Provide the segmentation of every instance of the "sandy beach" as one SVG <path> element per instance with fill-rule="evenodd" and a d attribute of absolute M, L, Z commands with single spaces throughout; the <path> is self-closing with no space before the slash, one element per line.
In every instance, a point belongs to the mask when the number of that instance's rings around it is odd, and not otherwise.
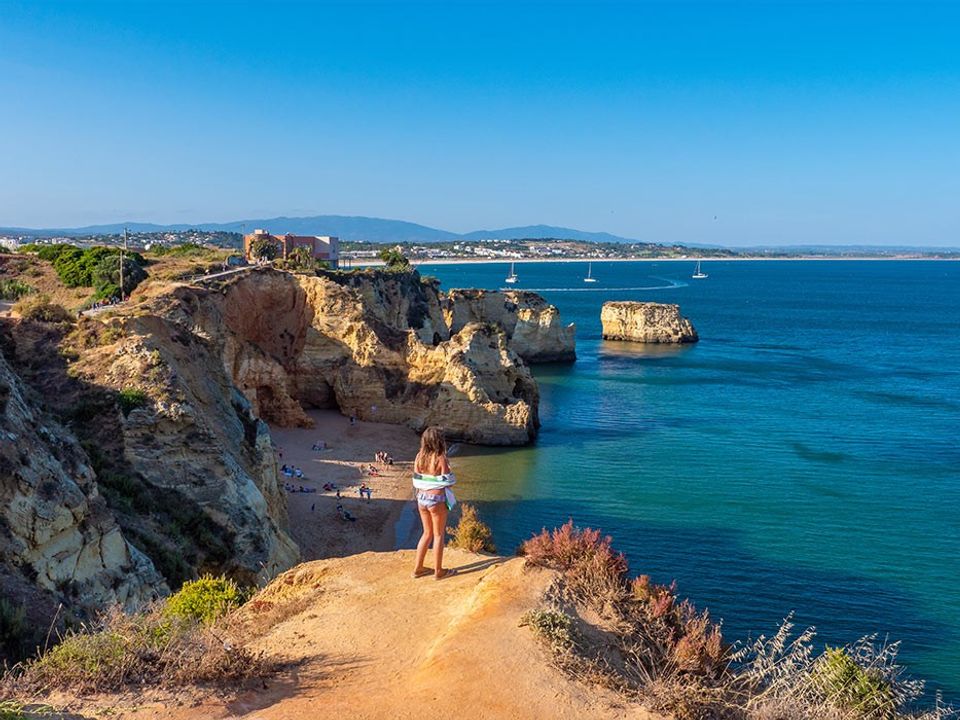
<path fill-rule="evenodd" d="M 314 410 L 307 413 L 316 424 L 313 428 L 285 428 L 270 426 L 278 457 L 278 464 L 300 468 L 305 476 L 283 479 L 296 487 L 316 488 L 316 493 L 288 492 L 289 532 L 300 547 L 303 561 L 351 555 L 367 551 L 393 550 L 397 543 L 397 525 L 406 506 L 408 516 L 412 511 L 413 492 L 410 480 L 412 463 L 419 446 L 419 436 L 405 426 L 359 421 L 352 427 L 348 418 L 333 410 Z M 395 460 L 393 465 L 377 465 L 377 475 L 371 476 L 366 472 L 374 462 L 376 452 L 385 452 Z M 372 499 L 361 498 L 357 490 L 363 482 L 372 489 Z M 337 510 L 338 501 L 357 521 L 342 520 Z M 339 487 L 341 498 L 337 498 L 336 491 L 323 491 L 324 483 L 332 483 Z M 313 444 L 324 442 L 327 449 L 315 452 Z"/>

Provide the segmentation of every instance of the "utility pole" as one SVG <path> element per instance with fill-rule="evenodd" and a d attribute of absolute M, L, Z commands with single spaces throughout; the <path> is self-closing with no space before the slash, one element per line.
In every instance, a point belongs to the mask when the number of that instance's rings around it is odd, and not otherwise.
<path fill-rule="evenodd" d="M 127 249 L 128 235 L 127 227 L 124 228 L 123 243 L 123 247 L 120 252 L 119 281 L 121 298 L 120 296 L 121 303 L 124 299 L 124 286 L 123 267 L 124 251 Z"/>

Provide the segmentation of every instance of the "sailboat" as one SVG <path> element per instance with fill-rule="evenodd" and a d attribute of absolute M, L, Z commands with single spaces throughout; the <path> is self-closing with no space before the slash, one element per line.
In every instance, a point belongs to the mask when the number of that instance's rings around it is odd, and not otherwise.
<path fill-rule="evenodd" d="M 591 283 L 597 282 L 597 280 L 592 277 L 592 263 L 588 263 L 588 274 L 583 280 L 584 282 Z"/>
<path fill-rule="evenodd" d="M 701 271 L 701 261 L 698 259 L 695 272 L 691 277 L 694 279 L 704 279 L 709 276 Z"/>
<path fill-rule="evenodd" d="M 512 284 L 517 283 L 519 279 L 514 270 L 514 264 L 515 263 L 511 262 L 509 275 L 505 278 L 505 282 Z"/>

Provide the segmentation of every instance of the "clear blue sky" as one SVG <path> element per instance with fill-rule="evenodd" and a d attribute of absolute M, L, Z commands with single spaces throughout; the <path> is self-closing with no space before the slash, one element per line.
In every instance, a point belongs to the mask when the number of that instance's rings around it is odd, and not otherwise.
<path fill-rule="evenodd" d="M 358 214 L 404 219 L 457 231 L 539 222 L 609 232 L 653 241 L 743 244 L 823 243 L 960 245 L 960 3 L 772 2 L 529 3 L 180 3 L 0 2 L 0 226 L 67 226 L 116 221 L 201 222 L 279 215 Z"/>

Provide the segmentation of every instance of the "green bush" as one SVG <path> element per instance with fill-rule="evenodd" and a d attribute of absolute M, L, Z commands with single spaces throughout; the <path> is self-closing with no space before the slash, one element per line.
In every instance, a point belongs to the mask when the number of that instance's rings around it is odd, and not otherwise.
<path fill-rule="evenodd" d="M 492 539 L 492 533 L 489 527 L 480 520 L 476 508 L 471 504 L 462 504 L 462 511 L 461 518 L 457 526 L 453 531 L 450 546 L 472 552 L 484 552 L 495 553 L 496 549 Z"/>
<path fill-rule="evenodd" d="M 279 254 L 279 247 L 277 242 L 269 236 L 262 236 L 253 240 L 250 245 L 250 255 L 257 259 L 272 260 L 276 259 Z"/>
<path fill-rule="evenodd" d="M 96 633 L 70 633 L 61 642 L 38 659 L 33 667 L 34 671 L 48 677 L 57 677 L 61 683 L 83 686 L 94 683 L 102 677 L 119 675 L 122 671 L 126 660 L 126 644 L 121 634 L 105 631 Z"/>
<path fill-rule="evenodd" d="M 61 254 L 79 249 L 73 245 L 61 243 L 62 244 L 46 245 L 33 244 L 23 246 L 21 249 L 26 252 L 35 252 L 40 259 L 52 262 L 56 260 Z"/>
<path fill-rule="evenodd" d="M 170 597 L 166 603 L 165 614 L 170 617 L 186 620 L 193 620 L 205 624 L 213 621 L 242 604 L 245 598 L 244 594 L 235 582 L 223 576 L 219 577 L 205 575 L 199 579 L 185 583 L 178 592 Z"/>
<path fill-rule="evenodd" d="M 411 268 L 409 260 L 399 249 L 391 248 L 384 248 L 379 253 L 379 257 L 385 264 L 387 271 L 405 272 Z"/>
<path fill-rule="evenodd" d="M 41 294 L 42 295 L 29 295 L 21 299 L 13 306 L 13 310 L 19 314 L 23 319 L 51 323 L 72 322 L 73 316 L 62 306 L 51 302 L 49 296 Z"/>
<path fill-rule="evenodd" d="M 831 703 L 841 709 L 854 713 L 854 717 L 876 720 L 895 717 L 896 699 L 893 687 L 878 673 L 861 667 L 846 649 L 828 647 L 813 668 L 812 679 L 815 686 Z"/>
<path fill-rule="evenodd" d="M 135 409 L 143 406 L 147 403 L 149 398 L 145 392 L 136 388 L 125 388 L 118 393 L 117 400 L 124 417 L 129 416 L 130 412 Z"/>
<path fill-rule="evenodd" d="M 19 280 L 13 279 L 0 279 L 0 299 L 11 300 L 17 300 L 24 296 L 35 293 L 35 289 L 31 286 Z"/>
<path fill-rule="evenodd" d="M 574 631 L 571 618 L 561 612 L 550 609 L 535 609 L 527 612 L 521 617 L 520 627 L 529 626 L 539 638 L 557 650 L 570 650 L 576 645 Z"/>
<path fill-rule="evenodd" d="M 119 295 L 120 269 L 120 263 L 118 257 L 114 254 L 101 258 L 91 269 L 91 283 L 103 297 L 113 297 Z M 123 294 L 128 295 L 147 277 L 147 273 L 133 257 L 125 256 L 123 260 Z M 111 295 L 104 294 L 106 289 L 110 289 Z"/>
<path fill-rule="evenodd" d="M 56 245 L 24 246 L 35 251 L 39 258 L 51 262 L 60 280 L 68 287 L 93 287 L 101 289 L 109 285 L 119 285 L 120 247 L 97 246 L 86 249 L 67 244 Z M 124 294 L 130 294 L 142 280 L 146 278 L 146 272 L 142 269 L 146 261 L 139 253 L 124 251 L 123 267 L 124 271 Z M 110 297 L 101 293 L 100 297 Z"/>

